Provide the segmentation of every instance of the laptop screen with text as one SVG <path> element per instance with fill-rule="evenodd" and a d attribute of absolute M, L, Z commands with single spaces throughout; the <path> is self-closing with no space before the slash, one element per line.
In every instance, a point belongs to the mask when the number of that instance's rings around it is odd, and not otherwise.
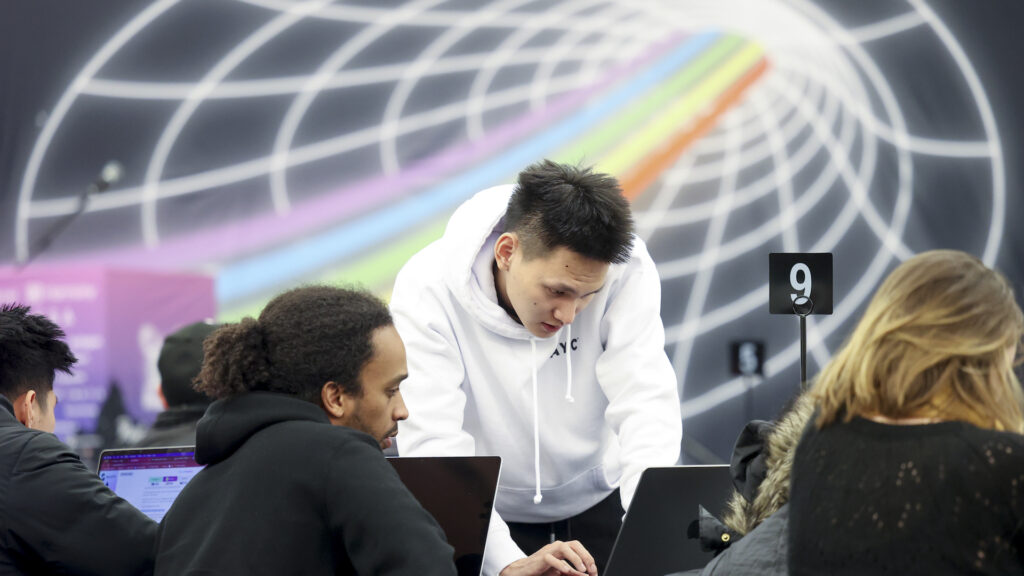
<path fill-rule="evenodd" d="M 182 489 L 203 467 L 196 463 L 194 457 L 194 446 L 180 447 L 107 450 L 101 454 L 98 474 L 106 486 L 155 521 L 160 522 Z"/>

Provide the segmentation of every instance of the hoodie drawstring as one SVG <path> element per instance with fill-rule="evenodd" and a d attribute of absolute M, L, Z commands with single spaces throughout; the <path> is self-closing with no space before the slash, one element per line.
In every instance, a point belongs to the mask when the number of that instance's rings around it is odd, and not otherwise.
<path fill-rule="evenodd" d="M 567 324 L 566 346 L 565 355 L 566 359 L 567 375 L 566 392 L 565 399 L 571 403 L 575 401 L 572 395 L 572 374 L 571 353 L 572 347 L 571 324 Z"/>
<path fill-rule="evenodd" d="M 540 504 L 543 498 L 541 491 L 540 476 L 539 431 L 539 416 L 537 386 L 536 340 L 531 337 L 531 367 L 534 423 L 535 477 L 535 494 L 533 500 L 534 504 Z M 569 402 L 575 402 L 572 393 L 572 376 L 571 353 L 572 346 L 571 325 L 566 325 L 566 343 L 565 352 L 567 372 L 567 382 L 565 399 Z"/>
<path fill-rule="evenodd" d="M 537 379 L 536 343 L 534 338 L 530 338 L 531 348 L 532 352 L 531 357 L 534 427 L 535 470 L 535 494 L 533 500 L 534 504 L 540 504 L 543 498 L 540 486 L 540 466 L 539 443 L 539 415 L 538 404 Z"/>

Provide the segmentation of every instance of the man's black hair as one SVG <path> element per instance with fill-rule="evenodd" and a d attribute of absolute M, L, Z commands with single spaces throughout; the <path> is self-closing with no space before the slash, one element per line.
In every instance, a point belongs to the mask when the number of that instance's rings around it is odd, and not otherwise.
<path fill-rule="evenodd" d="M 519 174 L 516 188 L 509 201 L 505 217 L 504 231 L 517 233 L 527 258 L 541 256 L 560 246 L 593 260 L 609 263 L 623 263 L 629 260 L 632 247 L 634 225 L 629 204 L 623 195 L 617 179 L 609 175 L 593 172 L 591 168 L 583 168 L 544 160 L 528 167 Z"/>
<path fill-rule="evenodd" d="M 65 334 L 61 328 L 44 316 L 30 313 L 30 307 L 18 304 L 2 304 L 0 308 L 0 393 L 12 401 L 29 390 L 36 391 L 37 401 L 43 404 L 52 388 L 56 371 L 71 374 L 71 367 L 78 361 L 63 340 Z"/>
<path fill-rule="evenodd" d="M 394 324 L 387 306 L 380 299 L 365 291 L 317 285 L 298 288 L 282 293 L 268 303 L 257 320 L 247 317 L 237 324 L 227 324 L 214 331 L 204 342 L 204 364 L 195 384 L 196 389 L 214 399 L 230 397 L 252 391 L 269 391 L 292 395 L 320 405 L 322 386 L 329 381 L 337 382 L 349 395 L 358 396 L 362 391 L 360 372 L 374 354 L 373 335 L 376 329 Z"/>
<path fill-rule="evenodd" d="M 211 399 L 193 388 L 193 380 L 198 376 L 203 364 L 203 340 L 217 329 L 218 325 L 204 322 L 195 322 L 179 329 L 165 338 L 158 358 L 157 365 L 161 380 L 161 390 L 169 408 L 185 406 L 200 406 L 209 404 Z"/>

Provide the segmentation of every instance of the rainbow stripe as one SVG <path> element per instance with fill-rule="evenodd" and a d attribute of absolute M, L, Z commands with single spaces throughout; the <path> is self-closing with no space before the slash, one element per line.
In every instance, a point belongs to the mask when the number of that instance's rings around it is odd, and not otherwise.
<path fill-rule="evenodd" d="M 708 132 L 768 68 L 761 47 L 736 36 L 710 32 L 670 41 L 656 47 L 635 62 L 615 70 L 589 88 L 564 95 L 550 105 L 489 133 L 483 142 L 463 143 L 407 171 L 416 178 L 401 174 L 390 180 L 389 194 L 378 194 L 359 184 L 338 192 L 343 197 L 377 198 L 375 209 L 364 202 L 357 213 L 341 224 L 294 243 L 271 249 L 226 265 L 218 277 L 217 292 L 222 322 L 257 313 L 269 295 L 300 280 L 361 285 L 387 295 L 397 271 L 411 255 L 439 236 L 452 209 L 481 189 L 510 180 L 520 168 L 541 158 L 595 164 L 599 171 L 618 175 L 627 196 L 634 199 L 659 178 L 697 138 Z"/>

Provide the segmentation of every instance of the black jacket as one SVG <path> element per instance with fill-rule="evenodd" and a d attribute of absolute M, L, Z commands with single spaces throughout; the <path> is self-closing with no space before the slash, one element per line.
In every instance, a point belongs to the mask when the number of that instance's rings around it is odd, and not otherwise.
<path fill-rule="evenodd" d="M 789 573 L 787 567 L 788 503 L 748 533 L 711 561 L 701 572 L 701 576 L 785 576 Z"/>
<path fill-rule="evenodd" d="M 253 575 L 454 575 L 453 551 L 436 522 L 407 491 L 371 436 L 348 428 L 331 426 L 321 407 L 290 396 L 264 392 L 253 392 L 213 403 L 197 428 L 196 461 L 207 466 L 182 491 L 161 523 L 155 573 L 170 576 L 226 574 Z"/>
<path fill-rule="evenodd" d="M 73 452 L 52 434 L 27 428 L 14 418 L 12 404 L 0 395 L 0 575 L 29 574 L 131 575 L 152 573 L 157 524 L 109 490 L 97 476 L 89 470 Z"/>
<path fill-rule="evenodd" d="M 172 407 L 157 415 L 155 422 L 144 438 L 135 444 L 138 448 L 153 447 L 191 446 L 195 444 L 196 428 L 198 422 L 204 414 L 207 407 L 203 405 L 185 405 L 177 407 Z"/>

